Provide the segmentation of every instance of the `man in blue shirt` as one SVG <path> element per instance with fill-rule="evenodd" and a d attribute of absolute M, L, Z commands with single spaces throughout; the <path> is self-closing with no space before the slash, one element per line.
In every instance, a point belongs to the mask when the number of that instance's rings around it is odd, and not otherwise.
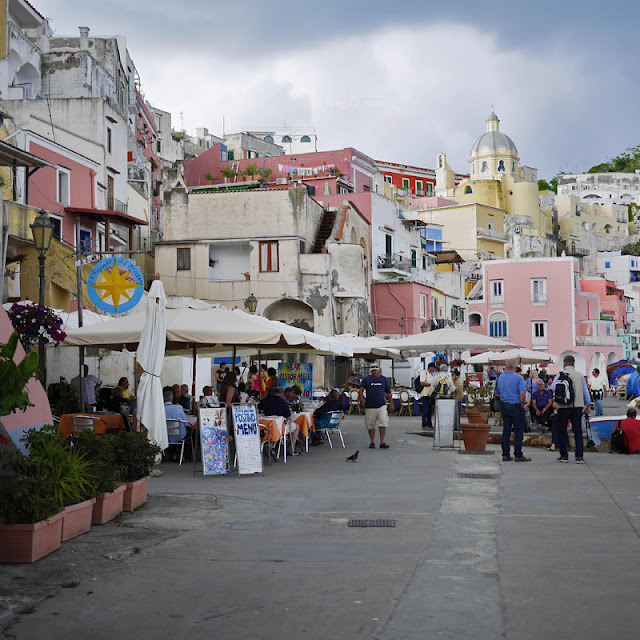
<path fill-rule="evenodd" d="M 560 453 L 559 462 L 568 463 L 568 438 L 567 427 L 570 420 L 575 439 L 575 458 L 577 464 L 584 464 L 583 455 L 582 415 L 589 414 L 592 402 L 585 377 L 575 369 L 575 360 L 573 356 L 567 354 L 563 360 L 564 369 L 561 371 L 570 377 L 574 393 L 574 398 L 571 404 L 556 402 L 558 409 L 556 425 L 557 433 L 557 441 L 559 445 Z M 554 393 L 559 377 L 557 373 L 550 387 Z"/>
<path fill-rule="evenodd" d="M 166 420 L 176 420 L 180 422 L 180 438 L 176 435 L 171 435 L 168 440 L 170 444 L 178 444 L 187 437 L 188 429 L 188 423 L 183 408 L 180 404 L 173 404 L 173 392 L 171 387 L 164 387 L 163 392 L 164 407 Z M 177 461 L 177 455 L 173 454 L 173 460 Z"/>
<path fill-rule="evenodd" d="M 392 400 L 390 385 L 388 379 L 381 375 L 379 365 L 373 364 L 370 368 L 370 375 L 365 377 L 360 383 L 359 394 L 359 400 L 362 407 L 363 404 L 365 411 L 365 428 L 368 430 L 371 442 L 369 448 L 375 449 L 375 432 L 376 426 L 379 428 L 381 449 L 389 449 L 389 445 L 385 443 L 386 429 L 388 425 L 388 421 L 387 400 L 390 404 Z"/>
<path fill-rule="evenodd" d="M 260 410 L 267 416 L 282 416 L 286 418 L 291 418 L 291 411 L 289 406 L 283 395 L 283 388 L 277 387 L 258 404 Z"/>
<path fill-rule="evenodd" d="M 551 424 L 552 414 L 552 403 L 553 399 L 551 391 L 545 388 L 545 382 L 538 378 L 536 387 L 532 394 L 529 408 L 532 421 L 542 426 L 542 431 Z"/>
<path fill-rule="evenodd" d="M 522 446 L 525 420 L 524 409 L 526 398 L 526 387 L 524 378 L 515 372 L 517 364 L 515 358 L 507 361 L 506 370 L 497 379 L 494 395 L 500 398 L 502 405 L 503 429 L 502 441 L 503 461 L 509 461 L 513 459 L 510 454 L 510 440 L 512 427 L 514 434 L 514 453 L 515 461 L 530 461 L 530 458 L 525 457 L 522 452 Z"/>

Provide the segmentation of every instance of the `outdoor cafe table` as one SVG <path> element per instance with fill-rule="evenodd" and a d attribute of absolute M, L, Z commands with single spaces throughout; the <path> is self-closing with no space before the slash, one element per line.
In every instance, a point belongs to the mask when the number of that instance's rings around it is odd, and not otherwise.
<path fill-rule="evenodd" d="M 269 432 L 270 442 L 276 443 L 280 441 L 281 434 L 284 429 L 284 418 L 281 416 L 264 416 L 259 418 L 260 425 L 266 428 Z"/>
<path fill-rule="evenodd" d="M 292 413 L 291 420 L 297 424 L 303 437 L 308 437 L 309 433 L 309 427 L 311 427 L 311 430 L 315 432 L 315 429 L 313 419 L 313 413 L 310 411 L 301 411 L 303 412 Z"/>
<path fill-rule="evenodd" d="M 74 433 L 74 417 L 88 415 L 99 419 L 94 422 L 94 433 L 103 434 L 110 432 L 118 432 L 126 429 L 122 416 L 118 413 L 76 413 L 74 414 L 64 414 L 60 417 L 59 430 L 66 438 Z"/>

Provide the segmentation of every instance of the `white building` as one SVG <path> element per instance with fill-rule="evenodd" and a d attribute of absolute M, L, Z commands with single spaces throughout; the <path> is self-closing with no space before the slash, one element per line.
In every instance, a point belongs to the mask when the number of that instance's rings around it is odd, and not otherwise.
<path fill-rule="evenodd" d="M 275 131 L 247 131 L 251 135 L 261 139 L 268 143 L 279 145 L 283 149 L 283 153 L 278 155 L 291 155 L 314 152 L 317 152 L 317 136 L 314 130 L 305 128 L 303 129 L 295 129 Z"/>
<path fill-rule="evenodd" d="M 558 176 L 558 196 L 574 195 L 583 202 L 594 202 L 600 204 L 619 204 L 626 205 L 632 203 L 640 203 L 638 197 L 640 193 L 640 172 L 636 171 L 635 173 L 624 173 L 620 172 L 575 174 L 562 174 Z"/>

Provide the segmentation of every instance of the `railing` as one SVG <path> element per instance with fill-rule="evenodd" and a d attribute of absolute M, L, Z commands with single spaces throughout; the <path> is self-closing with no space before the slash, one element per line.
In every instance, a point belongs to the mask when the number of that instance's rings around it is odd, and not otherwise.
<path fill-rule="evenodd" d="M 548 345 L 548 341 L 546 336 L 544 337 L 533 337 L 532 340 L 532 345 L 534 348 L 537 347 L 539 348 L 542 347 L 546 349 Z"/>
<path fill-rule="evenodd" d="M 618 343 L 616 336 L 576 336 L 575 341 L 576 346 L 616 346 Z"/>
<path fill-rule="evenodd" d="M 378 269 L 392 269 L 410 272 L 413 267 L 412 260 L 398 254 L 384 254 L 378 256 Z"/>
<path fill-rule="evenodd" d="M 116 211 L 122 213 L 126 215 L 128 210 L 128 205 L 111 196 L 107 196 L 107 209 L 110 211 Z"/>
<path fill-rule="evenodd" d="M 477 237 L 483 236 L 492 239 L 503 241 L 508 241 L 508 236 L 506 233 L 491 229 L 479 227 L 477 229 Z"/>

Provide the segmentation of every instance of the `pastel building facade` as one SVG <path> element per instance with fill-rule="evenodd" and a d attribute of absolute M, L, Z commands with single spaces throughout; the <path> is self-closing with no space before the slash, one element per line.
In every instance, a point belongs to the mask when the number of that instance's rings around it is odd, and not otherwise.
<path fill-rule="evenodd" d="M 606 172 L 608 173 L 562 174 L 558 175 L 558 196 L 574 196 L 586 203 L 613 204 L 620 204 L 625 205 L 633 203 L 639 204 L 638 197 L 640 193 L 640 173 Z"/>
<path fill-rule="evenodd" d="M 469 329 L 482 334 L 505 339 L 525 348 L 544 351 L 563 358 L 567 354 L 575 356 L 577 369 L 586 374 L 595 366 L 601 368 L 622 358 L 622 344 L 618 337 L 614 320 L 604 318 L 598 294 L 584 292 L 581 287 L 578 261 L 570 257 L 486 261 L 482 265 L 483 272 L 481 292 L 476 291 L 468 301 Z"/>

